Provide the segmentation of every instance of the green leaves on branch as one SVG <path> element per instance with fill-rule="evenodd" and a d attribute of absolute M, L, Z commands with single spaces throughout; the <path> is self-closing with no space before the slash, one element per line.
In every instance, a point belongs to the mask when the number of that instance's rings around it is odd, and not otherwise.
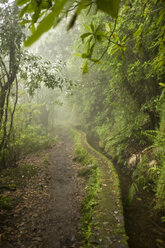
<path fill-rule="evenodd" d="M 30 95 L 34 95 L 35 90 L 41 88 L 42 84 L 43 85 L 48 88 L 52 89 L 57 88 L 62 89 L 65 84 L 67 90 L 69 87 L 73 85 L 73 82 L 65 77 L 63 72 L 64 64 L 60 61 L 56 61 L 56 63 L 52 63 L 49 61 L 45 61 L 41 58 L 43 57 L 38 57 L 32 54 L 26 52 L 26 53 L 23 54 L 22 59 L 22 63 L 20 67 L 19 77 L 26 82 L 23 83 L 27 86 L 26 87 Z"/>
<path fill-rule="evenodd" d="M 75 0 L 69 1 L 71 0 L 37 0 L 39 1 L 33 0 L 17 0 L 17 5 L 22 7 L 20 14 L 20 18 L 27 17 L 23 20 L 22 25 L 30 22 L 30 26 L 33 26 L 33 30 L 31 35 L 25 42 L 25 46 L 29 46 L 35 42 L 42 34 L 48 31 L 51 27 L 55 27 L 70 11 L 75 11 L 70 21 L 68 26 L 68 30 L 72 28 L 77 18 L 80 14 L 83 9 L 89 9 L 90 11 L 91 6 L 96 4 L 91 0 L 81 0 L 77 1 Z M 96 3 L 97 8 L 115 18 L 117 17 L 120 3 L 120 0 L 97 0 Z M 95 27 L 91 27 L 89 32 L 94 31 L 93 28 Z M 35 23 L 39 23 L 38 25 Z"/>
<path fill-rule="evenodd" d="M 126 36 L 122 37 L 122 39 L 120 39 L 116 32 L 116 24 L 117 20 L 106 23 L 102 24 L 104 25 L 98 25 L 92 21 L 90 25 L 84 24 L 84 27 L 87 32 L 83 33 L 80 37 L 82 41 L 85 45 L 85 49 L 82 53 L 81 55 L 80 53 L 74 54 L 84 59 L 88 59 L 94 63 L 99 63 L 99 62 L 103 57 L 106 53 L 113 55 L 115 53 L 119 50 L 121 53 L 121 55 L 123 55 L 126 48 L 125 47 Z M 102 47 L 103 47 L 101 56 L 98 57 L 97 48 L 99 47 L 99 43 L 101 43 Z M 87 64 L 85 62 L 84 66 L 83 71 L 85 74 L 87 70 L 86 69 Z"/>
<path fill-rule="evenodd" d="M 98 9 L 102 10 L 103 11 L 111 16 L 115 18 L 117 18 L 118 14 L 118 12 L 120 4 L 120 0 L 96 0 L 97 5 Z"/>
<path fill-rule="evenodd" d="M 53 25 L 56 26 L 58 22 L 57 18 L 63 9 L 67 1 L 68 0 L 64 0 L 62 1 L 57 1 L 53 8 L 52 9 L 51 13 L 49 14 L 41 21 L 36 30 L 25 42 L 25 46 L 29 46 L 33 44 L 43 33 L 48 31 Z M 35 18 L 36 20 L 35 21 L 38 19 L 36 15 Z M 36 11 L 35 16 L 37 13 Z M 34 19 L 34 14 L 33 17 Z"/>

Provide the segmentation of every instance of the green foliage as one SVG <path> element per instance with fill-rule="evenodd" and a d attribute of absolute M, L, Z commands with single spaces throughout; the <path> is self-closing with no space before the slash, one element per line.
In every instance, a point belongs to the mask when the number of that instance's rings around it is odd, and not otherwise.
<path fill-rule="evenodd" d="M 42 164 L 45 166 L 49 165 L 50 164 L 49 159 L 49 158 L 48 154 L 46 154 L 43 159 Z"/>
<path fill-rule="evenodd" d="M 0 199 L 0 209 L 5 209 L 9 210 L 12 209 L 16 202 L 16 199 L 10 196 L 1 196 Z"/>
<path fill-rule="evenodd" d="M 72 82 L 69 80 L 65 78 L 63 71 L 64 67 L 65 67 L 63 62 L 58 60 L 54 63 L 49 62 L 51 61 L 45 60 L 39 56 L 25 52 L 22 56 L 22 61 L 19 75 L 22 80 L 24 80 L 24 83 L 27 88 L 30 95 L 34 95 L 34 93 L 37 89 L 41 89 L 43 85 L 48 88 L 51 89 L 59 88 L 62 89 L 63 85 L 68 82 L 68 88 Z"/>
<path fill-rule="evenodd" d="M 99 10 L 107 13 L 113 17 L 117 18 L 120 2 L 120 0 L 116 1 L 112 0 L 107 1 L 107 0 L 102 1 L 100 0 L 96 0 L 96 4 L 90 0 L 87 1 L 83 0 L 78 1 L 60 0 L 56 1 L 52 0 L 48 1 L 47 0 L 36 2 L 32 0 L 18 0 L 17 3 L 18 6 L 22 6 L 20 13 L 20 18 L 28 18 L 23 20 L 22 24 L 29 23 L 30 18 L 30 26 L 32 34 L 25 42 L 25 46 L 29 46 L 35 42 L 42 34 L 48 31 L 51 27 L 55 27 L 69 12 L 75 9 L 75 11 L 69 23 L 68 28 L 69 30 L 73 26 L 76 20 L 78 15 L 80 15 L 81 11 L 86 8 L 89 13 L 91 6 L 95 5 Z M 36 23 L 40 23 L 37 26 Z"/>
<path fill-rule="evenodd" d="M 161 209 L 165 209 L 165 163 L 162 166 L 160 173 L 160 174 L 157 185 L 156 192 L 156 208 Z M 164 160 L 165 162 L 165 157 L 164 156 Z"/>
<path fill-rule="evenodd" d="M 75 89 L 73 102 L 74 106 L 74 110 L 79 118 L 82 127 L 88 134 L 91 140 L 98 140 L 101 147 L 114 160 L 123 166 L 127 165 L 127 161 L 132 154 L 137 154 L 141 152 L 146 148 L 152 148 L 153 156 L 143 156 L 142 162 L 138 164 L 136 169 L 133 174 L 133 185 L 131 189 L 131 199 L 136 191 L 136 184 L 138 188 L 151 189 L 155 192 L 155 200 L 159 206 L 164 207 L 162 192 L 164 192 L 164 184 L 160 183 L 162 181 L 164 168 L 165 134 L 164 75 L 165 77 L 164 62 L 164 51 L 163 47 L 164 39 L 164 5 L 163 1 L 145 1 L 135 1 L 127 1 L 127 4 L 120 7 L 120 13 L 116 21 L 109 18 L 105 14 L 92 12 L 86 16 L 86 10 L 80 20 L 83 25 L 81 37 L 81 43 L 77 44 L 77 48 L 78 56 L 86 60 L 84 69 L 88 60 L 88 65 L 89 73 L 83 77 L 82 84 Z M 156 160 L 155 164 L 149 167 L 151 160 Z M 90 66 L 93 62 L 97 62 L 97 64 Z M 93 57 L 97 60 L 92 61 Z"/>
<path fill-rule="evenodd" d="M 20 150 L 21 150 L 23 154 L 27 154 L 34 151 L 34 152 L 47 147 L 51 145 L 52 144 L 52 140 L 46 135 L 46 131 L 43 127 L 38 125 L 39 126 L 34 126 L 28 125 L 24 131 L 20 134 L 18 141 L 16 141 Z"/>
<path fill-rule="evenodd" d="M 59 88 L 61 90 L 66 81 L 69 88 L 72 84 L 71 80 L 68 81 L 63 74 L 64 63 L 58 59 L 55 63 L 50 63 L 50 61 L 45 61 L 41 58 L 22 50 L 21 46 L 25 36 L 24 31 L 24 27 L 19 25 L 18 20 L 18 8 L 14 2 L 7 4 L 5 2 L 1 4 L 0 13 L 0 49 L 1 53 L 0 58 L 0 167 L 6 167 L 12 164 L 15 165 L 20 155 L 26 154 L 33 151 L 44 148 L 56 141 L 46 133 L 48 133 L 48 127 L 52 128 L 54 124 L 53 115 L 54 105 L 59 103 L 55 98 L 55 94 L 49 92 L 49 98 L 48 96 L 48 92 L 44 87 L 51 89 Z M 46 96 L 42 97 L 44 93 L 32 100 L 32 97 L 37 90 L 42 88 Z M 48 97 L 47 106 L 44 98 Z M 25 4 L 29 1 L 23 1 L 22 5 Z M 28 5 L 28 9 L 33 6 Z M 16 108 L 18 104 L 20 108 Z M 32 5 L 35 3 L 32 0 Z"/>
<path fill-rule="evenodd" d="M 100 184 L 98 168 L 94 170 L 93 171 L 90 176 L 86 193 L 86 195 L 83 201 L 82 205 L 82 209 L 81 211 L 83 216 L 80 221 L 81 225 L 81 228 L 83 236 L 84 237 L 82 247 L 91 247 L 90 240 L 92 225 L 92 217 L 94 213 L 93 207 L 95 206 L 96 202 L 95 198 L 100 188 Z"/>
<path fill-rule="evenodd" d="M 91 232 L 93 223 L 92 222 L 92 217 L 94 213 L 94 211 L 93 207 L 95 206 L 96 202 L 96 195 L 99 191 L 100 187 L 100 176 L 98 167 L 98 163 L 96 159 L 82 146 L 81 142 L 83 142 L 82 139 L 81 133 L 78 132 L 72 129 L 71 133 L 74 139 L 75 143 L 74 158 L 76 158 L 76 161 L 79 161 L 83 166 L 82 170 L 80 172 L 80 176 L 84 176 L 89 179 L 88 180 L 85 197 L 82 203 L 82 209 L 81 207 L 82 216 L 80 220 L 82 234 L 83 236 L 83 240 L 82 247 L 91 247 L 90 240 Z M 93 165 L 91 166 L 88 165 Z"/>
<path fill-rule="evenodd" d="M 134 197 L 137 193 L 138 191 L 138 187 L 136 183 L 134 183 L 136 182 L 132 183 L 131 187 L 130 187 L 127 201 L 127 204 L 130 205 Z"/>
<path fill-rule="evenodd" d="M 99 9 L 100 9 L 105 12 L 114 17 L 117 17 L 120 3 L 120 0 L 113 0 L 107 1 L 109 0 L 102 0 L 104 1 L 97 0 L 96 2 Z"/>
<path fill-rule="evenodd" d="M 148 175 L 148 171 L 146 171 L 150 169 L 149 167 L 148 169 L 149 159 L 147 156 L 143 156 L 142 160 L 143 161 L 138 163 L 137 167 L 133 173 L 132 177 L 134 181 L 139 187 L 144 187 L 144 189 L 147 184 L 149 180 Z"/>
<path fill-rule="evenodd" d="M 89 177 L 93 174 L 93 170 L 94 170 L 98 167 L 96 165 L 90 164 L 89 165 L 81 169 L 79 173 L 78 174 L 79 176 L 88 178 Z"/>

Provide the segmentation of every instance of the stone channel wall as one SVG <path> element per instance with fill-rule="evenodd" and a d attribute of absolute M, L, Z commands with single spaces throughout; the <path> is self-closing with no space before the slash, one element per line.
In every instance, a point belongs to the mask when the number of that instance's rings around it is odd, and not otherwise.
<path fill-rule="evenodd" d="M 95 197 L 95 201 L 92 218 L 91 232 L 90 239 L 87 247 L 116 248 L 127 248 L 128 246 L 127 242 L 127 238 L 125 230 L 123 212 L 123 208 L 121 198 L 120 186 L 118 176 L 116 171 L 112 163 L 102 154 L 97 151 L 87 143 L 86 134 L 73 128 L 73 133 L 77 136 L 79 136 L 79 141 L 82 147 L 97 160 L 98 164 L 99 171 L 100 177 L 100 188 Z"/>

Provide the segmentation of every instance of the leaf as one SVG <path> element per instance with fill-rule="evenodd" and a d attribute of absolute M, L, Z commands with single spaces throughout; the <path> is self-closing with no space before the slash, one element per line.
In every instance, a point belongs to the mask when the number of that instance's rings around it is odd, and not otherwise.
<path fill-rule="evenodd" d="M 22 18 L 25 13 L 32 13 L 34 11 L 34 7 L 32 3 L 31 2 L 27 4 L 20 12 L 19 17 Z"/>
<path fill-rule="evenodd" d="M 84 58 L 88 58 L 88 54 L 84 53 L 83 53 L 81 57 Z"/>
<path fill-rule="evenodd" d="M 98 9 L 99 9 L 105 12 L 106 13 L 107 13 L 113 17 L 117 18 L 120 4 L 120 0 L 96 0 L 96 2 Z"/>
<path fill-rule="evenodd" d="M 41 21 L 36 30 L 25 42 L 25 46 L 29 46 L 33 44 L 35 41 L 39 39 L 42 34 L 46 32 L 52 27 L 55 22 L 55 20 L 59 15 L 62 11 L 64 7 L 68 0 L 58 0 L 60 1 L 56 1 L 56 3 L 54 7 L 53 8 L 52 12 L 49 14 Z M 56 26 L 58 23 L 59 22 L 56 22 Z"/>
<path fill-rule="evenodd" d="M 21 6 L 27 3 L 28 2 L 30 1 L 28 0 L 17 0 L 17 5 L 20 6 Z"/>
<path fill-rule="evenodd" d="M 83 42 L 84 40 L 84 39 L 90 35 L 92 34 L 90 33 L 85 33 L 80 36 L 82 40 Z"/>
<path fill-rule="evenodd" d="M 101 36 L 105 36 L 105 33 L 103 31 L 99 30 L 98 30 L 94 33 L 97 35 Z"/>
<path fill-rule="evenodd" d="M 83 73 L 85 74 L 89 72 L 88 63 L 88 61 L 86 61 L 83 67 Z"/>
<path fill-rule="evenodd" d="M 87 5 L 85 0 L 82 0 L 79 4 L 76 10 L 76 11 L 72 17 L 67 28 L 67 30 L 70 30 L 74 25 L 77 18 L 80 13 L 81 13 L 82 9 L 84 9 L 88 7 L 88 5 Z"/>
<path fill-rule="evenodd" d="M 165 14 L 165 10 L 163 9 L 160 13 L 160 15 L 158 19 L 156 24 L 159 25 L 161 21 L 162 21 Z"/>
<path fill-rule="evenodd" d="M 130 187 L 127 201 L 127 203 L 129 206 L 132 201 L 135 195 L 138 191 L 138 188 L 136 183 L 132 183 L 131 187 Z"/>
<path fill-rule="evenodd" d="M 111 54 L 111 55 L 115 54 L 119 49 L 120 51 L 120 47 L 118 45 L 117 48 L 112 51 Z"/>
<path fill-rule="evenodd" d="M 106 35 L 105 34 L 105 33 L 100 30 L 97 30 L 95 34 L 96 35 L 96 39 L 100 42 L 104 41 Z"/>
<path fill-rule="evenodd" d="M 35 30 L 35 26 L 36 25 L 32 24 L 31 29 L 30 29 L 32 33 L 34 33 L 36 29 Z"/>
<path fill-rule="evenodd" d="M 72 17 L 67 27 L 68 32 L 74 25 L 78 16 L 76 13 L 72 16 Z"/>
<path fill-rule="evenodd" d="M 91 33 L 92 33 L 92 31 L 91 27 L 86 24 L 83 24 L 85 28 L 85 29 Z"/>
<path fill-rule="evenodd" d="M 33 24 L 36 23 L 39 17 L 41 10 L 41 8 L 36 8 L 36 9 L 32 17 L 32 22 Z"/>
<path fill-rule="evenodd" d="M 143 30 L 143 24 L 141 24 L 137 30 L 138 31 L 134 32 L 133 36 L 136 37 L 140 36 L 142 34 Z"/>
<path fill-rule="evenodd" d="M 165 87 L 165 83 L 160 83 L 158 84 L 162 87 Z"/>
<path fill-rule="evenodd" d="M 50 9 L 48 8 L 52 7 L 52 2 L 49 0 L 42 0 L 41 4 L 41 8 L 44 9 Z"/>
<path fill-rule="evenodd" d="M 113 37 L 117 42 L 121 40 L 119 38 L 114 32 Z"/>
<path fill-rule="evenodd" d="M 122 39 L 122 42 L 124 42 L 127 38 L 126 34 Z"/>
<path fill-rule="evenodd" d="M 81 57 L 83 56 L 79 53 L 74 53 L 75 56 Z"/>
<path fill-rule="evenodd" d="M 89 57 L 91 57 L 93 53 L 94 48 L 96 44 L 96 42 L 94 42 L 90 48 L 88 53 L 89 55 Z"/>
<path fill-rule="evenodd" d="M 31 21 L 29 20 L 24 20 L 20 22 L 20 24 L 21 26 L 27 24 L 27 23 L 31 23 Z"/>
<path fill-rule="evenodd" d="M 110 28 L 108 24 L 106 23 L 105 25 L 107 33 L 108 32 L 110 32 Z"/>
<path fill-rule="evenodd" d="M 90 26 L 93 32 L 94 32 L 94 26 L 92 22 L 90 25 Z"/>
<path fill-rule="evenodd" d="M 98 62 L 99 64 L 99 60 L 94 58 L 91 58 L 90 60 L 97 64 Z"/>

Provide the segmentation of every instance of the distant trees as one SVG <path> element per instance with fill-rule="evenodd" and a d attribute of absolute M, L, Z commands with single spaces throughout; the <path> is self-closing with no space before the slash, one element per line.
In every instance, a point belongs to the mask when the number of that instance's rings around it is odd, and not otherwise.
<path fill-rule="evenodd" d="M 4 5 L 1 4 L 0 9 L 0 19 L 1 17 L 0 24 L 0 132 L 1 136 L 0 143 L 0 152 L 4 148 L 6 148 L 8 140 L 9 140 L 13 124 L 13 118 L 18 98 L 18 81 L 17 76 L 21 60 L 22 53 L 21 49 L 21 45 L 23 41 L 24 36 L 20 26 L 18 23 L 18 9 L 15 4 L 10 6 L 8 4 Z M 10 98 L 12 94 L 12 107 L 10 102 Z"/>
<path fill-rule="evenodd" d="M 16 106 L 21 104 L 22 99 L 19 93 L 23 94 L 26 92 L 29 96 L 33 96 L 36 89 L 40 89 L 44 86 L 51 89 L 58 88 L 62 89 L 62 86 L 68 81 L 62 73 L 63 63 L 57 60 L 53 63 L 43 60 L 42 57 L 38 57 L 23 50 L 23 42 L 25 38 L 25 29 L 19 25 L 18 8 L 14 2 L 10 3 L 5 2 L 0 4 L 0 167 L 4 167 L 13 163 L 18 159 L 18 151 L 25 141 L 25 135 L 23 139 L 24 132 L 31 123 L 30 118 L 27 124 L 28 113 L 23 116 L 20 111 L 20 117 L 17 112 Z M 31 135 L 33 131 L 37 138 L 37 134 L 42 133 L 41 128 L 37 129 L 31 128 Z M 20 125 L 19 120 L 23 122 L 20 131 L 17 129 L 16 124 Z M 41 125 L 44 120 L 39 120 Z M 13 117 L 17 114 L 17 120 Z M 27 111 L 26 107 L 23 111 Z M 46 116 L 46 109 L 44 114 Z M 21 132 L 22 136 L 18 133 Z M 41 143 L 44 141 L 43 138 Z M 27 150 L 30 151 L 29 147 Z"/>

